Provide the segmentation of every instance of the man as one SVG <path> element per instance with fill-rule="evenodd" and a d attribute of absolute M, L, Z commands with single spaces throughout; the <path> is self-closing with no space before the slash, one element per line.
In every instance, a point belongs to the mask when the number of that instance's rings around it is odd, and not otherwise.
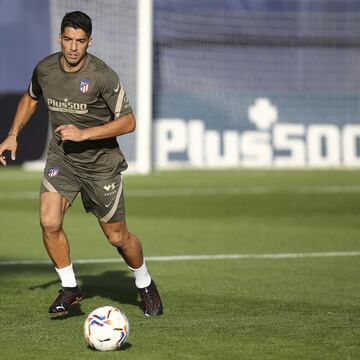
<path fill-rule="evenodd" d="M 52 134 L 45 168 L 40 191 L 40 220 L 45 247 L 61 280 L 62 288 L 48 312 L 53 316 L 61 316 L 67 313 L 70 306 L 82 300 L 82 292 L 76 281 L 71 261 L 68 240 L 63 228 L 64 215 L 76 197 L 80 192 L 84 208 L 96 216 L 105 235 L 111 244 L 115 246 L 135 275 L 135 285 L 139 290 L 145 316 L 160 316 L 163 312 L 161 300 L 154 282 L 149 274 L 143 257 L 141 243 L 135 235 L 129 232 L 126 225 L 121 172 L 127 168 L 127 164 L 117 142 L 115 137 L 134 131 L 136 121 L 127 97 L 116 73 L 101 60 L 86 52 L 91 43 L 92 22 L 89 16 L 79 11 L 65 14 L 62 21 L 59 39 L 62 51 L 51 55 L 40 61 L 34 70 L 28 90 L 21 98 L 8 136 L 0 145 L 0 162 L 6 166 L 6 159 L 3 153 L 7 150 L 11 152 L 11 159 L 15 159 L 17 147 L 17 136 L 34 112 L 42 95 L 48 107 Z"/>

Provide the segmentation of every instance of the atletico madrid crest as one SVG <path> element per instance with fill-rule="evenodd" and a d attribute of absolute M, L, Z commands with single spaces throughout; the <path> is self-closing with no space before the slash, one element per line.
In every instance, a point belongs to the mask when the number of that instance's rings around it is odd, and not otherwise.
<path fill-rule="evenodd" d="M 90 82 L 89 80 L 81 80 L 80 83 L 80 91 L 84 93 L 88 92 L 89 88 Z"/>
<path fill-rule="evenodd" d="M 53 168 L 49 168 L 48 171 L 47 175 L 50 177 L 53 177 L 58 175 L 59 173 L 59 168 L 57 167 L 51 167 Z"/>

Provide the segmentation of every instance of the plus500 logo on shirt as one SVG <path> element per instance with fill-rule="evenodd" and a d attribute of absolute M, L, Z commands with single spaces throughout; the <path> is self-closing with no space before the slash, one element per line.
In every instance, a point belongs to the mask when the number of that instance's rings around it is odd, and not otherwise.
<path fill-rule="evenodd" d="M 68 101 L 67 97 L 62 101 L 54 100 L 56 99 L 47 98 L 47 103 L 49 110 L 53 111 L 64 112 L 79 114 L 84 114 L 88 112 L 87 105 L 86 103 L 80 103 Z"/>

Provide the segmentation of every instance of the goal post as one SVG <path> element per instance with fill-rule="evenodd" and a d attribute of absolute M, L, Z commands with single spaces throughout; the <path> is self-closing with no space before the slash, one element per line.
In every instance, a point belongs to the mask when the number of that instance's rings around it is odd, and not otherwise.
<path fill-rule="evenodd" d="M 153 0 L 138 0 L 138 44 L 137 67 L 137 119 L 136 162 L 135 169 L 141 174 L 146 174 L 150 172 L 151 168 L 151 138 L 152 116 L 152 71 L 153 15 Z"/>

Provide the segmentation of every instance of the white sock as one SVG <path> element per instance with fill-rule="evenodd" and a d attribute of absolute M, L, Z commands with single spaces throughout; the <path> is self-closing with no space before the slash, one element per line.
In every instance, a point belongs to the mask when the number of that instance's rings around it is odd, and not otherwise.
<path fill-rule="evenodd" d="M 73 266 L 71 263 L 69 266 L 62 268 L 59 269 L 55 267 L 55 269 L 59 276 L 61 280 L 61 283 L 62 287 L 76 287 L 77 285 L 76 278 L 75 280 L 75 275 L 73 270 Z"/>
<path fill-rule="evenodd" d="M 135 279 L 135 284 L 137 288 L 144 288 L 150 285 L 151 281 L 151 278 L 148 272 L 147 267 L 144 260 L 144 262 L 143 265 L 139 268 L 138 269 L 134 269 L 130 267 L 128 268 L 134 273 Z"/>

